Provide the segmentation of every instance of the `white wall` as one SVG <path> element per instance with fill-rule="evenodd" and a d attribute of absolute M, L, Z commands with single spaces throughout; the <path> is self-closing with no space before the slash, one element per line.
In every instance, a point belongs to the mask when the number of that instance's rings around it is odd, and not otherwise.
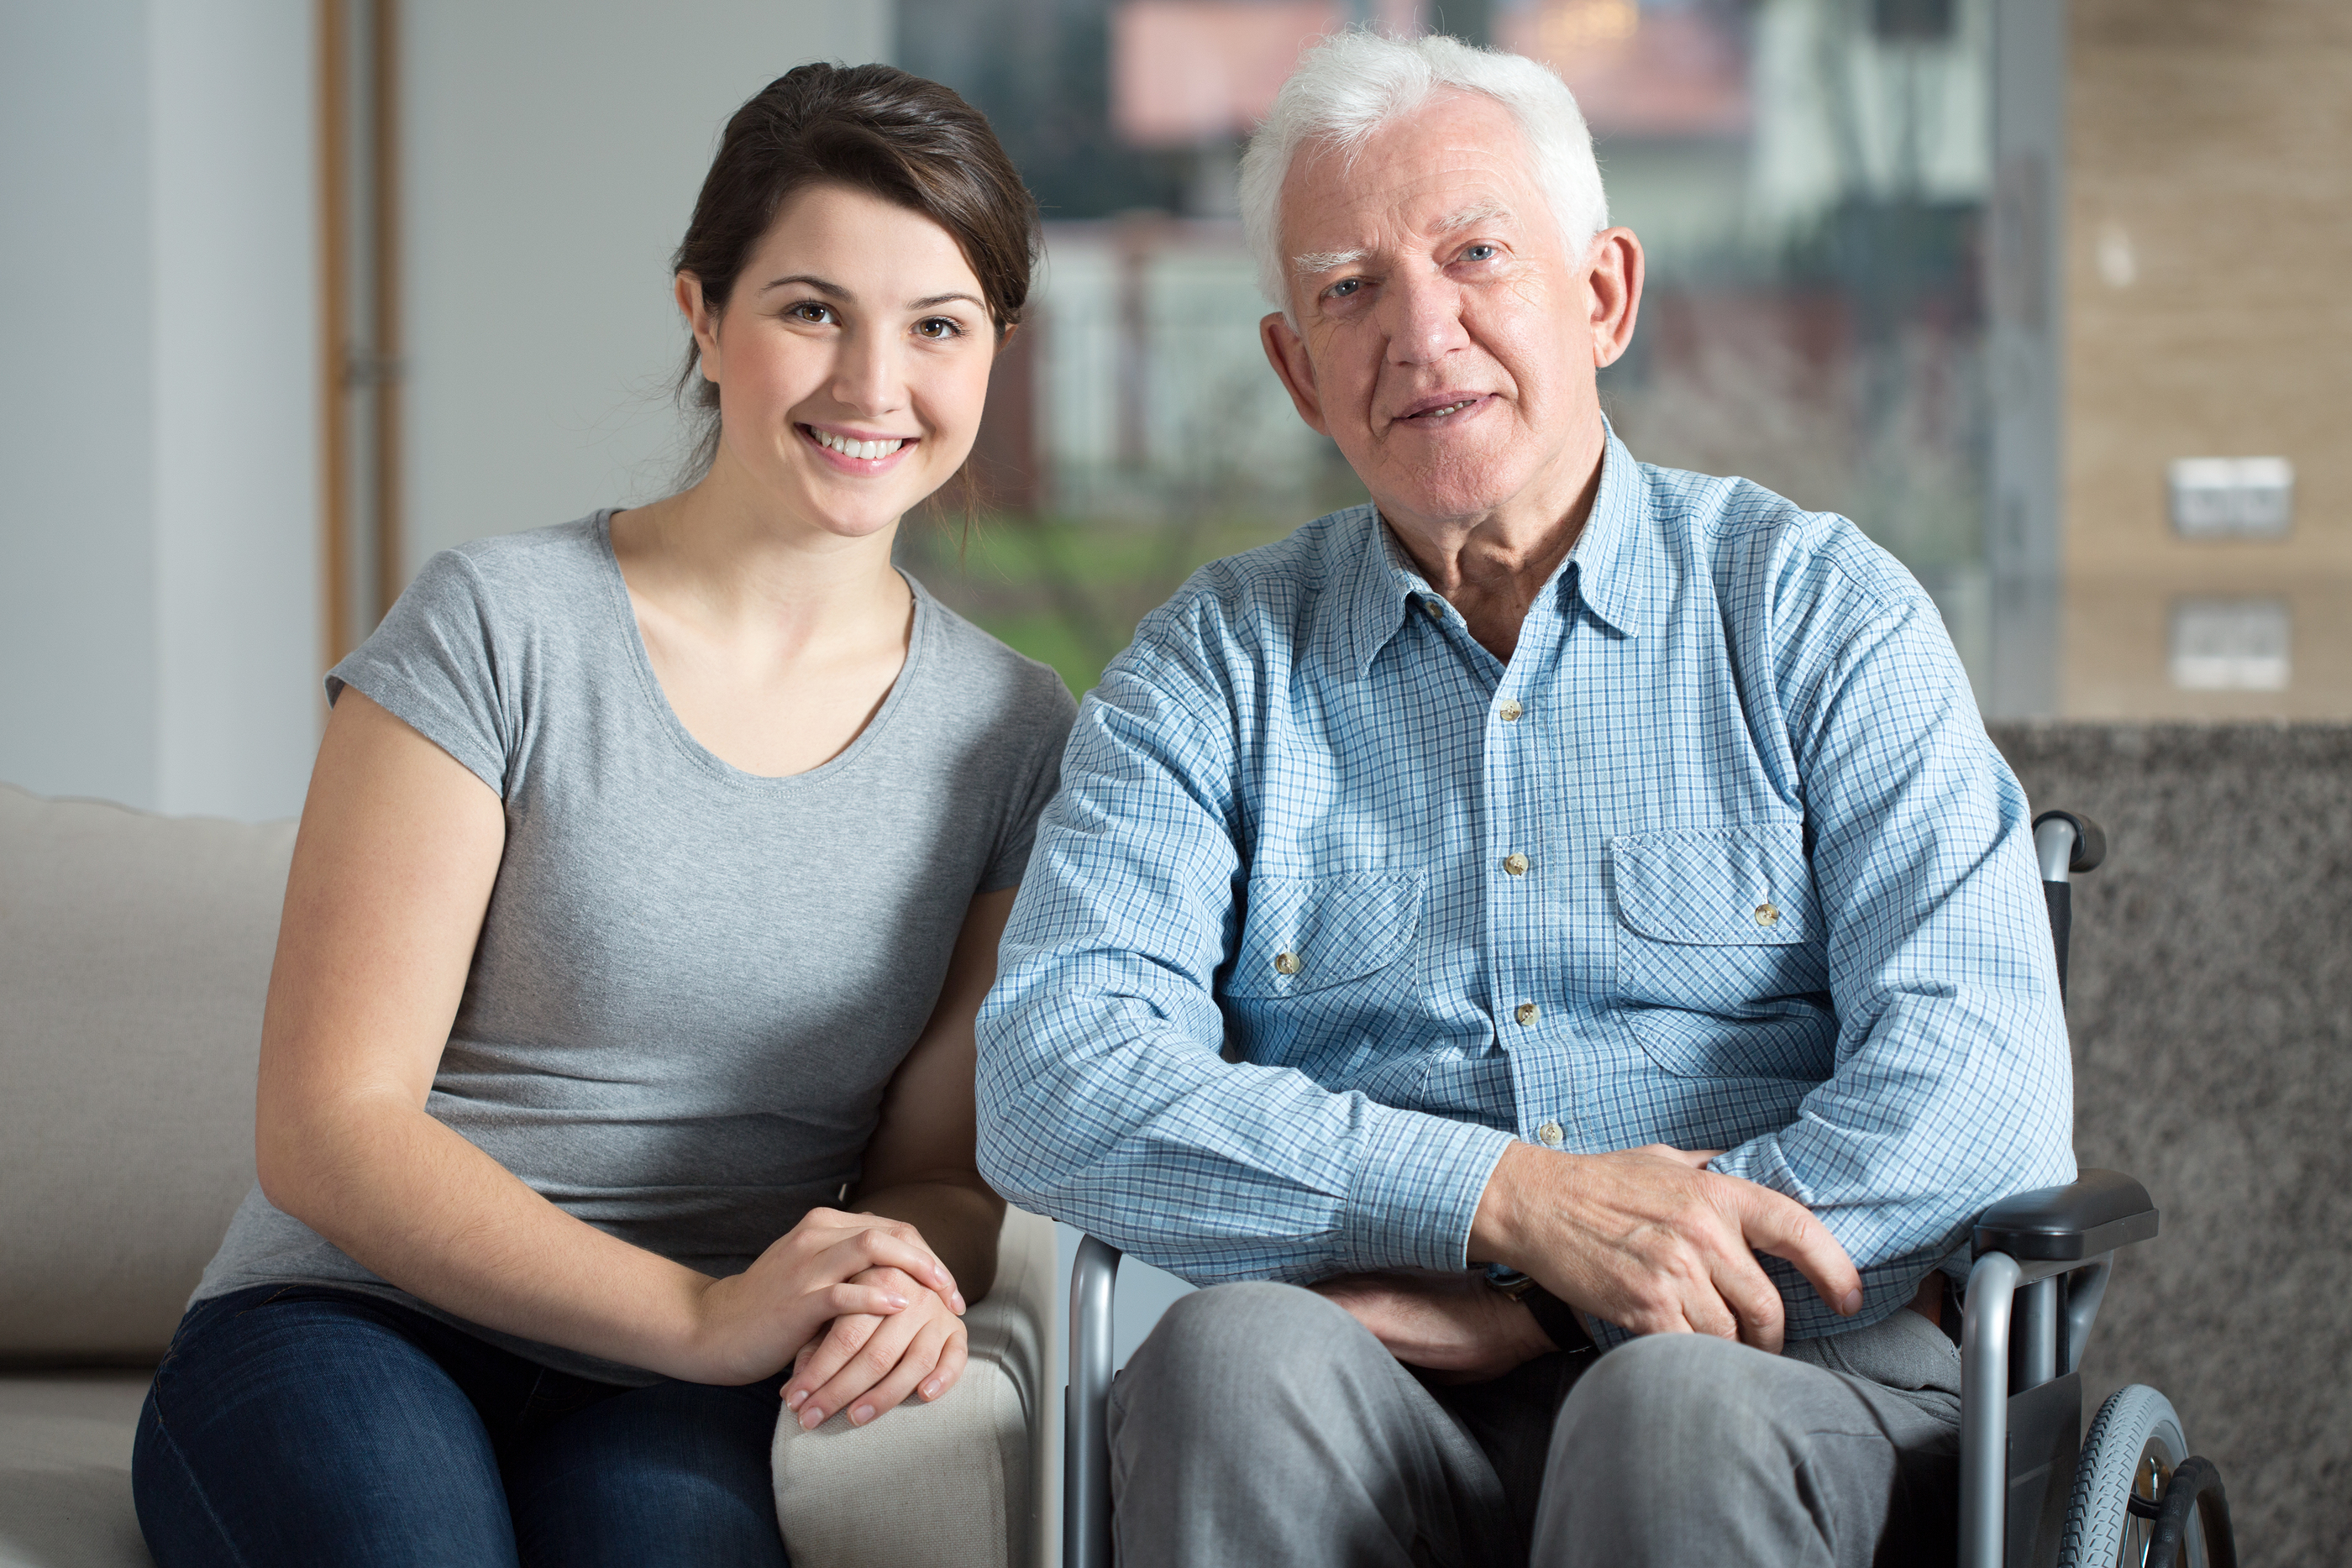
<path fill-rule="evenodd" d="M 47 792 L 99 795 L 152 805 L 157 783 L 151 486 L 152 204 L 144 6 L 134 0 L 89 0 L 70 6 L 12 0 L 0 5 L 0 472 L 8 477 L 0 516 L 0 779 Z"/>
<path fill-rule="evenodd" d="M 259 820 L 298 813 L 326 710 L 322 689 L 319 290 L 313 7 L 304 0 L 162 0 L 150 8 L 155 185 L 154 492 L 160 809 Z"/>
<path fill-rule="evenodd" d="M 753 92 L 793 65 L 815 58 L 857 63 L 889 57 L 887 0 L 688 0 L 657 7 L 635 0 L 509 0 L 491 7 L 457 0 L 412 0 L 404 9 L 407 421 L 405 538 L 411 572 L 434 550 L 477 537 L 560 522 L 604 506 L 661 496 L 679 454 L 667 387 L 686 341 L 669 299 L 669 266 L 726 117 Z"/>
<path fill-rule="evenodd" d="M 8 499 L 0 509 L 0 778 L 43 792 L 93 795 L 160 810 L 262 820 L 298 810 L 319 723 L 315 200 L 310 6 L 302 0 L 89 0 L 71 5 L 0 4 L 0 434 Z"/>

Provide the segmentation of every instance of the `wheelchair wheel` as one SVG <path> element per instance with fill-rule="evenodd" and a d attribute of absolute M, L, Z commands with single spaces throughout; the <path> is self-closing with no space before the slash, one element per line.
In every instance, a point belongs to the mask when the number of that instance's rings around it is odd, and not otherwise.
<path fill-rule="evenodd" d="M 2059 1568 L 2208 1568 L 2209 1558 L 2201 1529 L 2190 1529 L 2173 1564 L 2159 1564 L 2146 1562 L 2154 1525 L 2153 1506 L 2189 1452 L 2181 1422 L 2165 1396 L 2149 1386 L 2134 1385 L 2119 1390 L 2103 1405 L 2083 1446 L 2058 1560 Z"/>

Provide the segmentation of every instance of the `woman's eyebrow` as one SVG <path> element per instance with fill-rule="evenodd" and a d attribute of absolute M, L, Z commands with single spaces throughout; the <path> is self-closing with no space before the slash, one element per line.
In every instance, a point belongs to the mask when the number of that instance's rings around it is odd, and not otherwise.
<path fill-rule="evenodd" d="M 925 309 L 957 301 L 966 302 L 985 309 L 985 302 L 973 295 L 961 292 L 950 292 L 923 298 L 911 301 L 907 308 L 910 309 Z"/>
<path fill-rule="evenodd" d="M 773 279 L 761 287 L 761 293 L 793 285 L 808 287 L 827 297 L 845 300 L 853 298 L 851 292 L 842 286 L 814 275 L 797 274 Z"/>

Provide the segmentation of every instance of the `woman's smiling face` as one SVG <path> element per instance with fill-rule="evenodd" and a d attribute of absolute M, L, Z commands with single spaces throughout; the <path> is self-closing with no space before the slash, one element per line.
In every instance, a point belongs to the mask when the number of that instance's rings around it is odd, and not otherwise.
<path fill-rule="evenodd" d="M 802 522 L 843 538 L 864 538 L 887 528 L 957 472 L 977 434 L 997 340 L 979 281 L 954 238 L 933 219 L 860 190 L 824 183 L 788 197 L 740 274 L 723 312 L 709 312 L 691 275 L 677 278 L 677 300 L 694 328 L 704 376 L 718 385 L 722 433 L 713 476 L 730 487 L 765 497 Z"/>

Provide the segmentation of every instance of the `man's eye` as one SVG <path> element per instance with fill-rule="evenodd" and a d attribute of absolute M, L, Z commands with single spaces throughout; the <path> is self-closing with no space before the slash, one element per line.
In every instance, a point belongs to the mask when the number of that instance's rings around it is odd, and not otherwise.
<path fill-rule="evenodd" d="M 1492 258 L 1499 254 L 1496 246 L 1488 243 L 1481 242 L 1466 247 L 1464 253 L 1465 259 L 1472 261 L 1482 261 Z"/>
<path fill-rule="evenodd" d="M 1329 297 L 1335 298 L 1345 298 L 1359 291 L 1361 286 L 1361 279 L 1349 278 L 1333 285 L 1327 292 Z"/>

